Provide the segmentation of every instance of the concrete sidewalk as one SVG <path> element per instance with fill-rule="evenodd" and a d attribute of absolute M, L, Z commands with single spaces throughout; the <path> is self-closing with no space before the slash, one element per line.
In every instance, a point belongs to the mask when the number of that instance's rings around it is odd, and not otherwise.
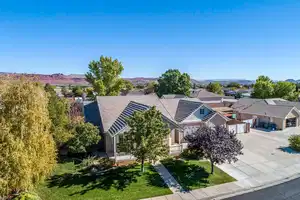
<path fill-rule="evenodd" d="M 198 189 L 186 192 L 179 192 L 174 194 L 156 197 L 144 199 L 142 200 L 209 200 L 213 199 L 216 200 L 220 200 L 225 198 L 229 198 L 233 196 L 240 195 L 246 193 L 260 190 L 269 187 L 293 180 L 300 177 L 300 174 L 296 174 L 290 178 L 278 180 L 271 179 L 267 184 L 265 180 L 263 183 L 259 183 L 253 179 L 246 179 L 229 183 L 227 183 L 206 188 Z"/>
<path fill-rule="evenodd" d="M 172 192 L 175 193 L 179 193 L 184 191 L 182 187 L 180 185 L 175 179 L 164 166 L 164 165 L 159 162 L 161 161 L 158 161 L 154 164 L 153 165 L 154 167 L 164 181 Z"/>

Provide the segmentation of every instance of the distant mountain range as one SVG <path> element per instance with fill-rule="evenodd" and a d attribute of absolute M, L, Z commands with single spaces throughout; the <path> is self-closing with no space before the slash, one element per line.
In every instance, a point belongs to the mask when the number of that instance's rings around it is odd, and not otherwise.
<path fill-rule="evenodd" d="M 15 73 L 10 73 L 0 72 L 0 78 L 4 79 L 7 77 L 12 77 L 13 79 L 17 79 L 23 76 L 34 78 L 38 80 L 43 83 L 48 83 L 54 85 L 78 85 L 87 86 L 89 85 L 87 81 L 85 80 L 85 76 L 82 74 L 74 74 L 66 75 L 59 73 L 49 75 L 45 74 L 37 74 Z M 202 80 L 198 80 L 192 79 L 191 82 L 196 84 L 206 85 L 212 82 L 218 82 L 223 85 L 227 85 L 231 82 L 236 82 L 240 84 L 247 85 L 252 84 L 255 82 L 251 80 L 237 79 L 218 79 Z M 157 80 L 157 78 L 137 77 L 133 77 L 135 78 L 125 78 L 125 79 L 130 81 L 134 85 L 142 84 L 143 85 L 148 83 L 149 82 Z M 291 80 L 293 79 L 288 79 Z"/>
<path fill-rule="evenodd" d="M 295 84 L 300 83 L 300 79 L 298 80 L 290 79 L 285 80 L 288 82 L 295 83 Z"/>

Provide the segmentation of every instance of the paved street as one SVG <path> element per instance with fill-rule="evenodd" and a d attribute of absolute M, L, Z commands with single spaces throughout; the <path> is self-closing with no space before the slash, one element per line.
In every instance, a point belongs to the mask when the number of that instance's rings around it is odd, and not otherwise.
<path fill-rule="evenodd" d="M 299 178 L 288 182 L 278 185 L 264 189 L 257 191 L 241 195 L 225 199 L 224 200 L 275 200 L 299 200 L 300 198 L 300 186 L 299 188 L 300 182 L 300 178 Z"/>
<path fill-rule="evenodd" d="M 243 143 L 244 147 L 243 151 L 244 155 L 239 156 L 239 160 L 235 163 L 229 164 L 225 164 L 217 166 L 227 173 L 241 182 L 243 182 L 251 187 L 254 187 L 285 178 L 295 174 L 300 173 L 300 154 L 290 151 L 288 147 L 288 137 L 292 134 L 300 133 L 300 128 L 292 128 L 286 130 L 283 132 L 267 132 L 256 130 L 251 130 L 251 132 L 247 134 L 241 134 L 237 136 Z"/>

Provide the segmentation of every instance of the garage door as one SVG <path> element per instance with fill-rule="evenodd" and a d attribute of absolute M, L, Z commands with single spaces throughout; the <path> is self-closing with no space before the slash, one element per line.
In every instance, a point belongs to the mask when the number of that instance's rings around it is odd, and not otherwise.
<path fill-rule="evenodd" d="M 245 133 L 245 125 L 247 124 L 237 124 L 235 125 L 230 125 L 229 124 L 228 129 L 230 132 L 239 133 Z"/>
<path fill-rule="evenodd" d="M 286 119 L 286 127 L 296 127 L 296 125 L 297 119 L 295 118 L 289 118 L 291 119 Z"/>

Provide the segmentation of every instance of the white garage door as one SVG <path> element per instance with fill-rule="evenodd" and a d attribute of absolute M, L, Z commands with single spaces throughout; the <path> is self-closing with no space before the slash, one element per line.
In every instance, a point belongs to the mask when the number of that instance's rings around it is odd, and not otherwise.
<path fill-rule="evenodd" d="M 228 128 L 229 131 L 233 131 L 235 133 L 245 133 L 245 124 L 239 124 L 235 125 L 229 125 Z"/>
<path fill-rule="evenodd" d="M 229 125 L 228 128 L 229 131 L 232 132 L 236 133 L 237 129 L 236 131 L 236 125 Z"/>

